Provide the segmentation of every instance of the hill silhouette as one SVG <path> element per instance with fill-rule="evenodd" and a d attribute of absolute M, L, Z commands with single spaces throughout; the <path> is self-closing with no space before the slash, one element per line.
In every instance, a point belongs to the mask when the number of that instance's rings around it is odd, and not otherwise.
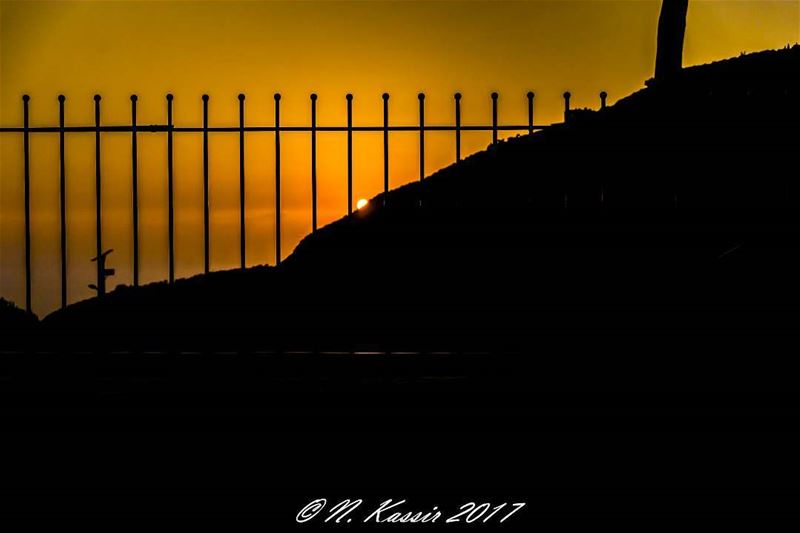
<path fill-rule="evenodd" d="M 158 283 L 139 288 L 120 287 L 104 298 L 80 302 L 47 317 L 41 324 L 48 340 L 92 346 L 213 348 L 357 349 L 361 347 L 453 350 L 463 346 L 519 347 L 548 332 L 691 328 L 706 320 L 708 327 L 777 327 L 781 319 L 763 314 L 763 305 L 790 305 L 797 288 L 796 212 L 798 202 L 794 150 L 798 142 L 800 47 L 782 50 L 762 52 L 685 70 L 680 75 L 642 90 L 599 112 L 574 111 L 567 123 L 539 133 L 499 143 L 425 179 L 371 199 L 369 206 L 306 237 L 279 268 L 263 267 L 216 273 L 168 284 Z M 737 313 L 717 313 L 718 306 L 735 306 Z"/>
<path fill-rule="evenodd" d="M 18 338 L 27 339 L 34 334 L 38 325 L 38 317 L 35 315 L 17 307 L 13 302 L 0 298 L 0 337 L 7 338 Z"/>

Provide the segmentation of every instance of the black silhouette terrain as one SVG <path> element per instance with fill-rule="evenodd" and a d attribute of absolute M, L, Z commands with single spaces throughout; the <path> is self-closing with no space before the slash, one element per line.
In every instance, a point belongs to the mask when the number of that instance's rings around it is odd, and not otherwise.
<path fill-rule="evenodd" d="M 33 335 L 23 328 L 4 337 L 4 344 L 26 350 L 109 352 L 308 352 L 397 351 L 461 353 L 522 354 L 513 358 L 487 357 L 476 369 L 477 377 L 511 363 L 499 383 L 518 379 L 522 388 L 530 386 L 527 366 L 544 365 L 547 386 L 559 387 L 768 386 L 774 391 L 794 384 L 790 374 L 775 370 L 786 363 L 784 343 L 794 343 L 798 332 L 798 185 L 796 179 L 796 149 L 800 135 L 800 46 L 689 68 L 599 111 L 572 111 L 567 123 L 536 134 L 499 143 L 425 179 L 372 199 L 368 207 L 305 238 L 279 268 L 258 267 L 135 288 L 121 286 L 107 296 L 80 302 L 44 318 Z M 276 356 L 267 365 L 287 364 L 302 376 L 335 373 L 348 365 L 295 363 Z M 433 367 L 445 373 L 476 358 L 463 358 L 459 363 L 438 361 Z M 759 354 L 759 365 L 729 355 L 747 349 Z M 228 378 L 236 388 L 251 376 L 237 367 Z M 222 377 L 211 370 L 207 377 L 217 384 Z M 252 385 L 260 389 L 260 373 Z M 156 365 L 174 363 L 166 357 Z"/>
<path fill-rule="evenodd" d="M 41 338 L 86 349 L 238 349 L 337 350 L 373 349 L 448 350 L 492 348 L 527 349 L 554 334 L 697 330 L 781 328 L 791 325 L 797 286 L 796 216 L 800 192 L 794 176 L 798 135 L 800 49 L 755 54 L 696 68 L 637 93 L 600 112 L 574 111 L 568 124 L 498 144 L 424 180 L 372 199 L 368 207 L 305 238 L 280 268 L 263 267 L 219 273 L 136 289 L 123 287 L 104 298 L 80 302 L 43 320 Z"/>
<path fill-rule="evenodd" d="M 38 325 L 38 317 L 35 315 L 17 307 L 13 302 L 0 298 L 0 337 L 8 339 L 21 339 L 27 341 L 35 337 Z"/>
<path fill-rule="evenodd" d="M 564 125 L 499 143 L 425 179 L 372 199 L 368 207 L 305 238 L 279 268 L 259 267 L 134 288 L 120 287 L 103 298 L 76 303 L 43 319 L 33 332 L 4 335 L 3 344 L 27 352 L 3 357 L 7 410 L 65 428 L 217 432 L 209 441 L 228 450 L 235 465 L 275 476 L 307 497 L 307 475 L 341 488 L 343 481 L 389 475 L 393 498 L 401 486 L 420 490 L 420 467 L 466 494 L 469 488 L 521 490 L 536 502 L 534 486 L 574 488 L 587 477 L 622 492 L 548 493 L 539 511 L 555 513 L 672 513 L 678 508 L 690 515 L 746 512 L 780 505 L 783 497 L 741 493 L 689 501 L 666 493 L 647 496 L 634 487 L 765 487 L 761 473 L 784 471 L 788 436 L 766 443 L 757 430 L 783 431 L 796 425 L 798 404 L 795 363 L 800 327 L 800 262 L 798 214 L 797 148 L 800 144 L 800 46 L 685 69 L 598 112 L 576 109 Z M 270 428 L 249 448 L 246 439 L 230 440 L 230 430 Z M 203 480 L 209 473 L 192 470 L 208 458 L 191 456 L 196 463 L 183 464 L 182 479 Z M 403 458 L 402 449 L 428 452 L 431 460 Z M 236 459 L 242 447 L 268 464 Z M 125 474 L 146 485 L 136 470 L 148 464 L 136 462 Z M 197 441 L 188 438 L 180 454 L 190 454 Z M 168 459 L 153 451 L 155 464 L 168 468 Z M 759 457 L 757 466 L 742 460 L 745 454 Z M 788 487 L 786 480 L 768 485 L 775 490 Z M 353 461 L 338 471 L 337 457 Z M 239 501 L 213 504 L 236 509 Z M 203 498 L 185 508 L 199 510 Z"/>

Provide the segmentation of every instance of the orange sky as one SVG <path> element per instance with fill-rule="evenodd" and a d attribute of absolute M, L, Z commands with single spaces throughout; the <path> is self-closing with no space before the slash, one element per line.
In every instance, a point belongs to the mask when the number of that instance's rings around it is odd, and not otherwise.
<path fill-rule="evenodd" d="M 464 124 L 490 123 L 490 91 L 500 91 L 500 123 L 525 123 L 527 90 L 537 91 L 537 124 L 560 120 L 563 90 L 572 90 L 574 106 L 597 106 L 597 92 L 607 90 L 612 101 L 639 88 L 652 73 L 659 2 L 655 0 L 472 2 L 243 2 L 1 1 L 0 6 L 0 125 L 22 125 L 21 94 L 31 94 L 31 125 L 57 125 L 59 92 L 67 95 L 67 124 L 91 125 L 94 93 L 102 93 L 103 124 L 127 124 L 130 120 L 130 93 L 139 94 L 139 123 L 165 123 L 165 93 L 174 92 L 176 125 L 201 125 L 201 93 L 211 94 L 210 120 L 213 125 L 236 125 L 238 92 L 247 93 L 246 111 L 248 124 L 273 124 L 274 92 L 282 92 L 282 124 L 305 125 L 310 119 L 309 93 L 319 93 L 318 122 L 327 126 L 345 123 L 345 93 L 353 92 L 355 125 L 378 125 L 381 121 L 381 92 L 391 92 L 391 123 L 416 125 L 418 91 L 427 92 L 426 123 L 447 124 L 453 121 L 452 93 L 462 91 Z M 800 40 L 800 3 L 796 0 L 691 0 L 684 63 L 696 64 L 755 50 L 778 47 Z M 31 140 L 33 307 L 40 316 L 56 308 L 59 301 L 58 134 L 34 134 Z M 92 296 L 86 284 L 94 282 L 94 156 L 93 133 L 67 135 L 68 218 L 70 301 Z M 139 140 L 142 282 L 166 278 L 166 135 L 142 133 Z M 0 145 L 0 295 L 24 305 L 21 134 L 2 133 Z M 118 270 L 110 284 L 131 283 L 130 134 L 120 133 L 103 135 L 104 246 L 116 249 L 109 262 Z M 202 184 L 201 135 L 188 133 L 175 135 L 176 239 L 177 276 L 187 276 L 202 270 Z M 238 266 L 238 135 L 222 133 L 211 136 L 211 263 L 214 270 Z M 248 264 L 274 263 L 274 141 L 271 133 L 247 135 Z M 309 134 L 282 134 L 283 256 L 310 230 Z M 325 223 L 343 215 L 346 208 L 346 135 L 326 132 L 319 137 L 320 222 Z M 382 189 L 381 134 L 358 133 L 354 141 L 354 199 L 371 197 Z M 417 178 L 418 150 L 416 133 L 396 133 L 391 142 L 393 187 Z M 425 170 L 429 173 L 450 163 L 454 156 L 452 133 L 427 133 Z M 491 133 L 464 133 L 464 153 L 485 148 Z"/>

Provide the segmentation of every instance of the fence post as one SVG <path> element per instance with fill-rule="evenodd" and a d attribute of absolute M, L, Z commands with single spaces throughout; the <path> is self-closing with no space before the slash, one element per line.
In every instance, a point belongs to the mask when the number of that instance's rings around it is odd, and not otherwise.
<path fill-rule="evenodd" d="M 605 109 L 607 106 L 607 97 L 608 95 L 606 91 L 601 91 L 600 94 L 601 105 L 601 109 Z"/>
<path fill-rule="evenodd" d="M 138 197 L 138 150 L 137 127 L 137 104 L 138 98 L 136 94 L 130 96 L 131 102 L 131 119 L 132 130 L 131 134 L 132 166 L 132 217 L 133 257 L 133 285 L 138 288 L 139 282 L 139 220 Z"/>
<path fill-rule="evenodd" d="M 202 95 L 203 107 L 203 182 L 204 220 L 204 273 L 208 274 L 210 270 L 210 221 L 209 198 L 209 162 L 208 149 L 209 145 L 208 128 L 208 105 L 209 97 L 206 93 Z"/>
<path fill-rule="evenodd" d="M 101 218 L 102 208 L 102 198 L 101 189 L 102 185 L 101 170 L 101 143 L 100 120 L 100 106 L 101 96 L 97 93 L 94 97 L 95 125 L 95 168 L 96 226 L 96 246 L 97 266 L 97 278 L 98 296 L 102 296 L 104 292 L 100 290 L 104 285 L 105 277 L 103 261 L 99 260 L 102 254 L 102 222 Z"/>
<path fill-rule="evenodd" d="M 383 205 L 386 206 L 387 202 L 387 197 L 389 189 L 389 132 L 388 103 L 390 95 L 387 93 L 383 93 L 382 97 L 383 101 L 383 160 L 384 182 L 384 188 Z"/>
<path fill-rule="evenodd" d="M 168 187 L 168 224 L 169 268 L 169 284 L 174 283 L 174 268 L 175 264 L 174 257 L 174 189 L 173 162 L 173 94 L 166 94 L 167 106 L 167 118 L 168 122 L 167 141 Z"/>
<path fill-rule="evenodd" d="M 246 264 L 246 234 L 245 211 L 246 206 L 245 201 L 245 163 L 244 156 L 245 152 L 244 143 L 244 107 L 245 95 L 240 93 L 238 96 L 239 104 L 239 168 L 240 232 L 240 268 L 245 270 Z"/>
<path fill-rule="evenodd" d="M 534 116 L 534 103 L 535 93 L 531 91 L 527 92 L 528 108 L 528 133 L 531 134 L 533 133 Z"/>
<path fill-rule="evenodd" d="M 347 210 L 348 215 L 352 215 L 352 191 L 353 187 L 352 166 L 352 105 L 353 95 L 349 93 L 346 95 L 347 105 L 347 173 L 348 187 Z"/>
<path fill-rule="evenodd" d="M 565 124 L 567 122 L 569 118 L 570 106 L 571 93 L 568 91 L 563 94 L 564 102 L 564 120 Z"/>
<path fill-rule="evenodd" d="M 275 188 L 275 209 L 276 231 L 275 235 L 276 255 L 276 265 L 280 265 L 281 261 L 281 172 L 280 149 L 280 107 L 279 107 L 281 96 L 278 92 L 274 94 L 275 106 Z"/>
<path fill-rule="evenodd" d="M 65 308 L 67 304 L 67 264 L 66 213 L 66 192 L 65 159 L 65 97 L 63 94 L 58 96 L 59 106 L 59 186 L 60 208 L 60 250 L 61 284 L 61 307 Z"/>
<path fill-rule="evenodd" d="M 460 104 L 462 96 L 460 92 L 456 92 L 454 96 L 455 104 L 455 129 L 456 157 L 456 161 L 459 162 L 461 161 L 461 109 Z"/>
<path fill-rule="evenodd" d="M 425 93 L 418 93 L 419 105 L 419 131 L 420 153 L 420 181 L 423 181 L 425 176 L 424 165 L 424 146 L 425 132 L 424 109 Z"/>
<path fill-rule="evenodd" d="M 317 132 L 316 127 L 316 110 L 317 94 L 312 93 L 310 97 L 311 101 L 311 182 L 312 204 L 312 232 L 316 232 L 317 228 L 317 179 L 316 156 L 316 136 Z"/>
<path fill-rule="evenodd" d="M 30 168 L 29 121 L 29 106 L 30 96 L 26 94 L 22 96 L 23 104 L 23 141 L 24 163 L 24 211 L 25 255 L 25 291 L 26 311 L 32 312 L 31 295 L 31 237 L 30 214 Z"/>
<path fill-rule="evenodd" d="M 498 113 L 497 106 L 498 96 L 499 96 L 497 92 L 491 93 L 492 103 L 492 144 L 496 145 L 498 141 L 498 119 L 497 117 Z"/>

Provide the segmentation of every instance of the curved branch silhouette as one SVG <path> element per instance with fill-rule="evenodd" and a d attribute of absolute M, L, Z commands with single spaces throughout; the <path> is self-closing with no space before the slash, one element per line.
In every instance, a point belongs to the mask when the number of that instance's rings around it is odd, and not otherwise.
<path fill-rule="evenodd" d="M 655 74 L 655 79 L 661 81 L 681 71 L 688 5 L 688 0 L 663 0 L 658 25 L 657 50 Z"/>

